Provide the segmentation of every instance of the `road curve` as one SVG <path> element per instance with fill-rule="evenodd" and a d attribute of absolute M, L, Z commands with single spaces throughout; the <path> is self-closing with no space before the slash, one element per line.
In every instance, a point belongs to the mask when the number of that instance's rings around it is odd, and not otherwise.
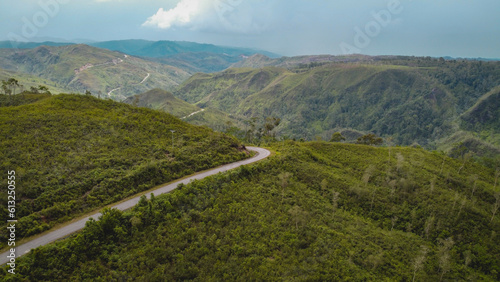
<path fill-rule="evenodd" d="M 145 196 L 150 199 L 150 194 L 152 193 L 156 196 L 173 191 L 180 183 L 187 184 L 193 180 L 199 180 L 209 176 L 237 168 L 238 167 L 256 162 L 269 157 L 271 153 L 266 149 L 255 147 L 245 147 L 249 150 L 258 153 L 251 158 L 221 166 L 220 167 L 205 171 L 161 187 L 152 191 Z M 31 241 L 15 247 L 16 253 L 16 258 L 20 257 L 34 248 L 45 245 L 69 235 L 82 229 L 90 218 L 93 218 L 97 220 L 102 213 L 98 212 L 89 216 L 67 225 L 59 229 L 50 232 Z M 121 203 L 112 206 L 112 208 L 116 208 L 123 211 L 131 208 L 137 204 L 141 196 L 136 196 L 136 197 Z M 0 265 L 6 264 L 10 259 L 6 257 L 11 253 L 9 251 L 0 254 Z"/>

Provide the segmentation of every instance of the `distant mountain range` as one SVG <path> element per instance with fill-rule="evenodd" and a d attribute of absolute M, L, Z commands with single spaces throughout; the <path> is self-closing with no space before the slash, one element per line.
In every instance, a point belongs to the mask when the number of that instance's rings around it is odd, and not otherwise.
<path fill-rule="evenodd" d="M 160 57 L 171 56 L 183 53 L 210 53 L 231 56 L 231 57 L 246 56 L 250 56 L 254 54 L 262 54 L 274 58 L 280 57 L 280 55 L 265 51 L 247 48 L 228 47 L 182 41 L 158 41 L 136 40 L 120 40 L 116 41 L 109 41 L 93 43 L 89 44 L 89 45 L 110 50 L 123 52 L 134 56 L 151 57 Z"/>
<path fill-rule="evenodd" d="M 88 43 L 89 46 L 120 52 L 152 61 L 174 66 L 182 69 L 191 73 L 200 72 L 212 72 L 221 71 L 229 67 L 235 63 L 244 60 L 250 56 L 257 54 L 261 54 L 271 58 L 277 58 L 281 56 L 267 51 L 248 48 L 228 47 L 182 41 L 158 41 L 136 40 L 118 40 L 114 41 L 106 41 L 102 42 Z M 30 49 L 42 46 L 51 46 L 55 47 L 59 46 L 76 45 L 72 43 L 60 43 L 51 41 L 39 42 L 22 42 L 0 41 L 0 48 Z"/>

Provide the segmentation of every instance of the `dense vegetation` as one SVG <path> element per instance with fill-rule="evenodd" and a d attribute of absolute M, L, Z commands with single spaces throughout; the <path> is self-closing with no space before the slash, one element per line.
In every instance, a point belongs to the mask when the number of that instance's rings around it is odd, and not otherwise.
<path fill-rule="evenodd" d="M 467 129 L 479 133 L 482 139 L 484 139 L 496 145 L 500 145 L 500 87 L 496 87 L 495 89 L 481 97 L 478 102 L 461 117 L 462 121 L 462 126 Z"/>
<path fill-rule="evenodd" d="M 82 95 L 66 95 L 27 94 L 11 96 L 0 95 L 0 142 L 2 146 L 0 153 L 0 171 L 15 170 L 18 185 L 16 191 L 16 215 L 19 220 L 16 231 L 17 240 L 44 231 L 57 224 L 81 214 L 183 176 L 245 158 L 246 154 L 239 151 L 239 142 L 235 139 L 202 127 L 190 125 L 168 114 Z M 0 204 L 2 217 L 7 219 L 7 190 L 0 191 Z M 1 244 L 6 245 L 7 228 L 2 228 L 0 235 Z M 6 187 L 7 178 L 2 178 L 0 185 Z"/>
<path fill-rule="evenodd" d="M 364 281 L 428 281 L 451 280 L 496 281 L 500 280 L 500 217 L 494 213 L 500 205 L 499 173 L 466 160 L 451 159 L 441 154 L 410 148 L 375 148 L 370 146 L 320 142 L 302 143 L 289 141 L 273 145 L 278 155 L 258 164 L 183 186 L 169 194 L 142 201 L 131 211 L 105 210 L 100 221 L 89 221 L 83 231 L 68 239 L 34 250 L 18 260 L 18 274 L 14 277 L 3 272 L 4 279 L 51 280 L 143 281 L 192 279 L 198 281 L 221 280 L 242 281 L 265 280 Z"/>
<path fill-rule="evenodd" d="M 210 107 L 248 118 L 271 116 L 279 117 L 283 121 L 277 133 L 299 139 L 314 140 L 318 136 L 327 141 L 333 132 L 349 129 L 374 133 L 383 137 L 392 137 L 394 144 L 408 145 L 416 143 L 431 149 L 435 149 L 454 134 L 469 130 L 478 135 L 476 141 L 496 144 L 500 142 L 497 123 L 500 117 L 496 103 L 490 105 L 488 112 L 470 111 L 466 120 L 473 121 L 471 126 L 461 122 L 461 116 L 477 103 L 483 96 L 484 101 L 495 100 L 499 91 L 492 91 L 500 85 L 500 62 L 455 61 L 440 59 L 404 57 L 369 57 L 365 56 L 343 57 L 321 56 L 272 59 L 254 56 L 247 65 L 259 67 L 258 60 L 264 61 L 265 67 L 229 69 L 221 73 L 193 75 L 173 93 L 178 97 L 201 107 Z M 477 114 L 489 117 L 490 129 L 475 128 L 478 118 Z M 455 144 L 448 144 L 450 148 Z"/>

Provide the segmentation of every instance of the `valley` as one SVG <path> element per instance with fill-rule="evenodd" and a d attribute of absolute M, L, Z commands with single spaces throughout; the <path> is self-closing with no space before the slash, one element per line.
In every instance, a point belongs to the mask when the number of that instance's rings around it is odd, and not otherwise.
<path fill-rule="evenodd" d="M 16 170 L 16 237 L 27 245 L 18 245 L 17 276 L 9 276 L 8 267 L 0 268 L 0 280 L 123 280 L 155 281 L 160 280 L 258 280 L 373 281 L 382 280 L 427 281 L 454 280 L 495 281 L 500 279 L 500 250 L 498 246 L 500 194 L 500 62 L 401 56 L 331 55 L 284 57 L 256 50 L 186 42 L 126 40 L 81 44 L 25 44 L 23 49 L 0 49 L 0 77 L 4 94 L 0 94 L 1 171 Z M 4 223 L 0 236 L 0 245 L 6 250 L 9 233 Z M 7 191 L 0 198 L 2 214 L 7 215 Z M 0 185 L 7 186 L 7 179 L 1 178 Z"/>

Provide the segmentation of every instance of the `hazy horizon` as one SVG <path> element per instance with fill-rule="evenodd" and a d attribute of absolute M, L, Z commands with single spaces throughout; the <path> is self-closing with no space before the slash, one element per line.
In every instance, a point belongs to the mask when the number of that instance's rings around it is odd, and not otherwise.
<path fill-rule="evenodd" d="M 152 0 L 148 1 L 130 0 L 39 0 L 27 0 L 0 4 L 0 16 L 3 20 L 0 29 L 0 40 L 36 41 L 45 40 L 75 42 L 120 40 L 130 39 L 187 41 L 217 45 L 260 49 L 287 56 L 328 54 L 337 55 L 356 53 L 371 55 L 397 55 L 476 58 L 500 58 L 500 24 L 496 12 L 500 10 L 500 2 L 491 0 L 472 1 L 460 0 L 418 1 L 378 0 L 340 1 L 332 2 L 321 0 L 303 1 L 265 0 Z"/>

